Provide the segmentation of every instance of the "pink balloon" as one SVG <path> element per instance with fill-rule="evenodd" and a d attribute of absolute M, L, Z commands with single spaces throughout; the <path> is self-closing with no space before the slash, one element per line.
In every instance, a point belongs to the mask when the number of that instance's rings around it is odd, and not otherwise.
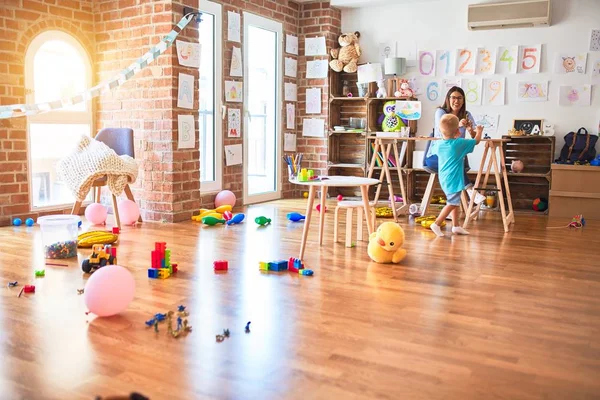
<path fill-rule="evenodd" d="M 137 203 L 131 200 L 124 200 L 118 203 L 118 207 L 120 222 L 126 225 L 131 225 L 135 223 L 138 219 L 140 215 L 139 207 L 138 207 Z"/>
<path fill-rule="evenodd" d="M 85 216 L 88 221 L 95 225 L 104 224 L 107 218 L 107 214 L 108 214 L 107 210 L 105 206 L 99 203 L 93 203 L 86 207 L 85 212 Z"/>
<path fill-rule="evenodd" d="M 236 201 L 236 197 L 234 193 L 228 190 L 223 190 L 216 195 L 215 200 L 215 208 L 224 205 L 229 205 L 233 207 L 235 207 Z"/>
<path fill-rule="evenodd" d="M 133 277 L 129 271 L 123 267 L 116 265 L 109 265 L 96 270 L 87 281 L 84 290 L 84 300 L 89 311 L 100 317 L 111 316 L 124 311 L 133 299 L 135 290 L 135 282 Z"/>

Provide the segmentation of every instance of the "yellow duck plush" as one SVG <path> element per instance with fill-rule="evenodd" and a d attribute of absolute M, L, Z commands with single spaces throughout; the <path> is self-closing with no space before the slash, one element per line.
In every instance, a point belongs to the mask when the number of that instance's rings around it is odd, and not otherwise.
<path fill-rule="evenodd" d="M 407 251 L 402 248 L 405 238 L 404 230 L 397 223 L 391 222 L 385 222 L 374 232 L 369 236 L 368 254 L 371 259 L 378 263 L 399 263 L 406 257 Z"/>

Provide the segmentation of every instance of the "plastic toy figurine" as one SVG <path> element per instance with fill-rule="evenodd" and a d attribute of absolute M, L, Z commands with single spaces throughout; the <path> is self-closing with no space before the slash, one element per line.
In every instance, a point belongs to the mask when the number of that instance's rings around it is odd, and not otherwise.
<path fill-rule="evenodd" d="M 225 219 L 221 219 L 211 216 L 207 216 L 203 218 L 202 219 L 202 223 L 206 225 L 213 226 L 219 223 L 224 224 L 227 222 Z"/>
<path fill-rule="evenodd" d="M 177 317 L 177 330 L 180 330 L 182 327 L 182 319 L 181 317 Z"/>
<path fill-rule="evenodd" d="M 241 213 L 239 214 L 237 214 L 227 221 L 227 225 L 237 224 L 241 223 L 244 219 L 245 218 L 245 214 Z"/>
<path fill-rule="evenodd" d="M 173 333 L 173 329 L 172 325 L 173 321 L 172 322 L 173 311 L 169 311 L 167 314 L 167 332 L 168 334 L 172 334 Z"/>
<path fill-rule="evenodd" d="M 155 324 L 156 320 L 157 319 L 153 318 L 147 321 L 145 321 L 145 323 L 148 327 L 152 327 Z"/>
<path fill-rule="evenodd" d="M 158 322 L 160 321 L 156 320 L 154 322 L 154 329 L 157 334 L 159 332 L 158 327 Z"/>
<path fill-rule="evenodd" d="M 298 273 L 299 275 L 312 276 L 314 275 L 314 272 L 312 270 L 308 269 L 302 269 L 298 271 Z"/>
<path fill-rule="evenodd" d="M 105 266 L 108 264 L 114 265 L 116 262 L 116 248 L 112 248 L 112 245 L 98 244 L 94 244 L 92 247 L 92 253 L 90 257 L 82 262 L 82 270 L 86 273 L 90 273 L 97 269 Z"/>
<path fill-rule="evenodd" d="M 161 313 L 157 313 L 156 315 L 155 313 L 155 319 L 159 322 L 161 322 L 165 320 L 167 315 L 166 313 L 162 314 Z"/>
<path fill-rule="evenodd" d="M 245 327 L 245 333 L 250 333 L 250 327 L 251 321 L 248 321 Z"/>
<path fill-rule="evenodd" d="M 77 289 L 77 294 L 79 295 L 84 294 L 84 289 Z"/>
<path fill-rule="evenodd" d="M 16 287 L 18 285 L 18 281 L 13 281 L 15 282 L 8 282 L 8 285 L 6 285 L 10 288 L 11 287 Z"/>
<path fill-rule="evenodd" d="M 33 285 L 24 285 L 20 292 L 19 291 L 18 297 L 20 297 L 23 292 L 28 293 L 35 293 L 35 286 Z"/>
<path fill-rule="evenodd" d="M 287 219 L 293 222 L 298 222 L 305 219 L 305 216 L 299 213 L 295 212 L 292 212 L 287 214 Z"/>
<path fill-rule="evenodd" d="M 182 305 L 179 305 L 178 308 L 178 312 L 185 312 L 185 309 L 186 307 Z"/>
<path fill-rule="evenodd" d="M 38 277 L 45 277 L 45 270 L 36 270 L 35 272 L 35 276 Z"/>
<path fill-rule="evenodd" d="M 264 226 L 271 223 L 271 219 L 267 218 L 263 216 L 261 216 L 256 218 L 255 217 L 255 222 L 259 225 Z"/>
<path fill-rule="evenodd" d="M 224 336 L 228 338 L 230 336 L 230 332 L 229 329 L 224 329 L 223 334 Z"/>

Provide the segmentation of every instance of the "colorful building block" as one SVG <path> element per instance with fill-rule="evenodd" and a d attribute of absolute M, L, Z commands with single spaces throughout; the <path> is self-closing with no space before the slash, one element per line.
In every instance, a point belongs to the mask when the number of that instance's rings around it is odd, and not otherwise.
<path fill-rule="evenodd" d="M 287 270 L 288 266 L 288 262 L 285 260 L 277 260 L 279 261 L 275 261 L 269 262 L 269 270 L 274 271 L 282 271 Z"/>
<path fill-rule="evenodd" d="M 304 269 L 304 266 L 301 260 L 297 258 L 291 257 L 290 257 L 288 261 L 288 269 L 292 272 L 297 272 L 300 270 Z"/>
<path fill-rule="evenodd" d="M 228 269 L 228 261 L 226 260 L 216 260 L 218 261 L 214 261 L 213 266 L 215 271 L 227 271 Z"/>
<path fill-rule="evenodd" d="M 314 272 L 312 270 L 308 269 L 303 269 L 298 271 L 299 275 L 312 276 L 313 276 Z"/>
<path fill-rule="evenodd" d="M 259 270 L 266 271 L 270 270 L 269 269 L 269 263 L 267 262 L 259 262 Z"/>
<path fill-rule="evenodd" d="M 170 275 L 169 270 L 166 268 L 162 268 L 158 270 L 158 278 L 161 279 L 165 279 L 169 277 Z"/>
<path fill-rule="evenodd" d="M 158 279 L 158 274 L 159 270 L 154 268 L 150 268 L 149 270 L 148 268 L 148 277 L 151 278 Z"/>

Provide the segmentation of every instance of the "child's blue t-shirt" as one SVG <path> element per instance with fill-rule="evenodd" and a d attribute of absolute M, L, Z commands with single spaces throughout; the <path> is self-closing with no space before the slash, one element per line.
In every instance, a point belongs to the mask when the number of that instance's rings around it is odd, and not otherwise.
<path fill-rule="evenodd" d="M 464 157 L 473 151 L 477 141 L 474 139 L 454 138 L 456 139 L 445 139 L 437 142 L 437 151 L 439 167 L 439 179 L 441 187 L 446 194 L 450 194 L 459 192 L 463 190 L 465 185 L 464 178 Z"/>

